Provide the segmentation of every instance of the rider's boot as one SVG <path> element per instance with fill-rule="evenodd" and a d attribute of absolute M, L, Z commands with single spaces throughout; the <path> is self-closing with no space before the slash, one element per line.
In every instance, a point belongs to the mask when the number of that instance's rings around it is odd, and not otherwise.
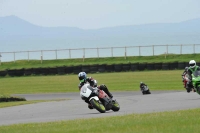
<path fill-rule="evenodd" d="M 112 103 L 113 102 L 117 101 L 114 99 L 112 94 L 108 91 L 106 91 L 106 94 L 112 99 Z"/>
<path fill-rule="evenodd" d="M 187 82 L 186 87 L 187 92 L 189 93 L 191 90 L 191 86 L 189 82 Z"/>
<path fill-rule="evenodd" d="M 112 100 L 112 102 L 115 102 L 116 100 L 116 98 L 115 100 L 113 96 L 110 92 L 110 96 L 109 94 L 107 94 Z"/>
<path fill-rule="evenodd" d="M 88 104 L 88 108 L 91 109 L 93 109 L 93 106 L 90 104 Z"/>

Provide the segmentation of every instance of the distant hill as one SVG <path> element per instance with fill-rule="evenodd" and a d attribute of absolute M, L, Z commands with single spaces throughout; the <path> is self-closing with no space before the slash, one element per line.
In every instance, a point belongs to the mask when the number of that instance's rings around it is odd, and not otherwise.
<path fill-rule="evenodd" d="M 6 17 L 0 17 L 0 45 L 1 47 L 0 52 L 22 50 L 36 50 L 47 49 L 72 48 L 95 47 L 122 46 L 146 45 L 155 44 L 155 45 L 162 44 L 189 44 L 200 43 L 200 18 L 190 20 L 177 23 L 158 23 L 152 24 L 134 25 L 124 26 L 110 27 L 98 29 L 86 30 L 74 27 L 43 27 L 32 24 L 15 16 L 8 16 Z"/>

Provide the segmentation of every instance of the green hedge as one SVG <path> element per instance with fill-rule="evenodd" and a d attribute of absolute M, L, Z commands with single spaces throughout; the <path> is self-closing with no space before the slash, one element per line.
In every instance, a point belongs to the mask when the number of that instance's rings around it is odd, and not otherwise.
<path fill-rule="evenodd" d="M 122 64 L 124 63 L 116 64 L 98 64 L 88 65 L 70 66 L 66 66 L 52 67 L 40 68 L 42 67 L 36 68 L 22 69 L 18 69 L 6 70 L 0 71 L 0 77 L 4 77 L 7 75 L 12 77 L 17 76 L 39 75 L 56 75 L 73 74 L 77 74 L 81 71 L 85 71 L 87 73 L 106 72 L 113 72 L 130 71 L 134 71 L 153 70 L 166 70 L 183 69 L 189 64 L 186 62 L 173 62 L 165 63 L 161 62 L 153 63 L 148 63 L 144 62 L 142 63 L 130 63 Z"/>
<path fill-rule="evenodd" d="M 0 102 L 7 102 L 20 101 L 26 101 L 26 99 L 21 97 L 16 97 L 3 95 L 0 95 Z"/>

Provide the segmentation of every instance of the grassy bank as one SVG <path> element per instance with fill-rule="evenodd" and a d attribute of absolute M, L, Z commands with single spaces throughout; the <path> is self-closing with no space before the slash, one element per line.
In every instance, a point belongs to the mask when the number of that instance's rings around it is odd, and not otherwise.
<path fill-rule="evenodd" d="M 1 102 L 0 104 L 0 108 L 8 107 L 22 105 L 28 104 L 32 104 L 41 102 L 45 102 L 58 101 L 69 100 L 67 99 L 53 99 L 55 100 L 51 99 L 53 100 L 37 100 L 25 101 L 21 101 L 15 102 L 17 101 L 13 102 Z"/>
<path fill-rule="evenodd" d="M 182 70 L 168 70 L 164 71 L 139 71 L 135 72 L 105 73 L 100 73 L 88 74 L 88 76 L 92 76 L 93 78 L 97 79 L 99 85 L 100 84 L 106 84 L 111 91 L 138 91 L 139 89 L 139 83 L 142 81 L 146 83 L 150 88 L 150 90 L 182 90 L 184 89 L 182 84 L 181 79 Z M 10 77 L 0 78 L 0 90 L 1 94 L 8 94 L 6 95 L 15 94 L 20 94 L 25 93 L 29 94 L 34 93 L 47 93 L 78 92 L 78 87 L 79 81 L 77 75 L 71 74 L 73 75 L 51 76 L 40 76 L 18 77 Z"/>
<path fill-rule="evenodd" d="M 172 62 L 176 61 L 181 62 L 189 62 L 189 60 L 194 59 L 198 62 L 200 62 L 200 54 L 186 54 L 180 55 L 170 54 L 168 55 L 149 56 L 135 56 L 124 58 L 126 57 L 116 57 L 98 58 L 86 58 L 83 62 L 83 59 L 67 59 L 49 60 L 44 60 L 43 59 L 42 64 L 40 60 L 29 60 L 31 61 L 25 60 L 21 60 L 13 62 L 2 62 L 0 68 L 0 70 L 13 69 L 30 68 L 47 67 L 64 66 L 68 66 L 75 65 L 73 66 L 80 65 L 86 65 L 91 64 L 89 65 L 96 64 L 109 64 L 128 63 L 133 63 L 140 62 L 138 63 L 146 62 L 150 63 L 151 62 Z"/>
<path fill-rule="evenodd" d="M 159 113 L 141 114 L 135 114 L 123 116 L 117 116 L 106 118 L 108 117 L 101 118 L 97 118 L 80 120 L 60 121 L 56 122 L 40 123 L 22 124 L 7 126 L 0 126 L 0 132 L 5 133 L 69 133 L 67 132 L 74 133 L 190 133 L 199 132 L 199 127 L 198 125 L 200 121 L 200 109 L 193 109 L 189 110 L 182 111 L 166 112 Z"/>

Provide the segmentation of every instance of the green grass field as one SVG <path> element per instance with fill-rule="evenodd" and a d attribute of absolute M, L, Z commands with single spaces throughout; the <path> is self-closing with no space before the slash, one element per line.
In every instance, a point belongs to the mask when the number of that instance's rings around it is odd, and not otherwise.
<path fill-rule="evenodd" d="M 200 121 L 200 109 L 193 109 L 191 110 L 177 111 L 157 113 L 143 114 L 135 114 L 122 116 L 108 117 L 89 119 L 74 120 L 43 123 L 39 123 L 21 124 L 6 126 L 0 126 L 0 133 L 67 133 L 80 133 L 128 133 L 184 133 L 199 132 L 198 124 Z M 169 70 L 165 71 L 141 71 L 131 72 L 109 73 L 100 73 L 88 74 L 88 76 L 91 76 L 98 80 L 98 84 L 106 84 L 109 88 L 111 92 L 116 91 L 139 91 L 139 85 L 140 81 L 147 83 L 151 91 L 158 90 L 185 90 L 182 85 L 181 78 L 182 70 Z M 70 74 L 72 75 L 54 76 L 39 76 L 17 77 L 8 77 L 0 78 L 0 94 L 15 94 L 28 93 L 26 94 L 35 93 L 43 93 L 78 92 L 78 85 L 79 83 L 77 75 Z M 78 60 L 74 61 L 64 62 L 60 60 L 52 61 L 46 61 L 41 64 L 39 62 L 35 63 L 32 62 L 22 61 L 22 65 L 19 60 L 16 63 L 10 62 L 8 64 L 4 63 L 0 66 L 1 70 L 10 68 L 15 69 L 19 68 L 56 66 L 63 65 L 70 65 L 70 63 L 75 65 L 82 64 L 94 64 L 99 62 L 99 60 L 90 61 L 86 61 L 83 63 L 81 58 L 77 64 Z M 199 55 L 189 55 L 186 59 L 184 55 L 176 56 L 171 55 L 171 57 L 164 58 L 164 55 L 157 59 L 152 57 L 139 57 L 131 59 L 127 59 L 121 58 L 117 61 L 112 59 L 106 59 L 109 61 L 100 61 L 100 63 L 123 63 L 122 60 L 126 62 L 130 61 L 131 62 L 144 62 L 146 61 L 159 62 L 178 61 L 188 61 L 192 58 L 193 59 L 198 59 Z"/>
<path fill-rule="evenodd" d="M 8 107 L 21 105 L 28 104 L 32 104 L 42 102 L 48 102 L 55 101 L 59 101 L 68 100 L 66 99 L 54 99 L 50 100 L 36 100 L 24 101 L 20 101 L 8 102 L 4 102 L 0 103 L 0 108 Z"/>
<path fill-rule="evenodd" d="M 150 88 L 152 90 L 182 90 L 184 89 L 182 84 L 181 79 L 182 70 L 168 70 L 164 71 L 143 71 L 131 72 L 109 73 L 100 73 L 88 74 L 88 76 L 92 76 L 93 78 L 97 79 L 99 85 L 100 84 L 106 84 L 112 93 L 113 90 L 114 91 L 138 91 L 139 89 L 139 85 L 141 81 L 145 82 Z M 52 76 L 40 76 L 18 77 L 12 77 L 0 78 L 0 94 L 4 94 L 6 95 L 13 94 L 17 94 L 28 93 L 26 94 L 35 93 L 58 93 L 65 92 L 63 93 L 70 92 L 78 92 L 78 86 L 79 82 L 78 77 L 77 75 L 71 74 L 72 75 Z"/>
<path fill-rule="evenodd" d="M 134 114 L 122 116 L 106 117 L 101 118 L 85 119 L 65 121 L 52 122 L 44 123 L 38 123 L 22 124 L 6 126 L 0 126 L 0 132 L 3 133 L 198 133 L 199 131 L 200 113 L 200 109 L 192 109 L 190 110 L 179 111 L 167 112 L 156 113 L 144 114 Z"/>

